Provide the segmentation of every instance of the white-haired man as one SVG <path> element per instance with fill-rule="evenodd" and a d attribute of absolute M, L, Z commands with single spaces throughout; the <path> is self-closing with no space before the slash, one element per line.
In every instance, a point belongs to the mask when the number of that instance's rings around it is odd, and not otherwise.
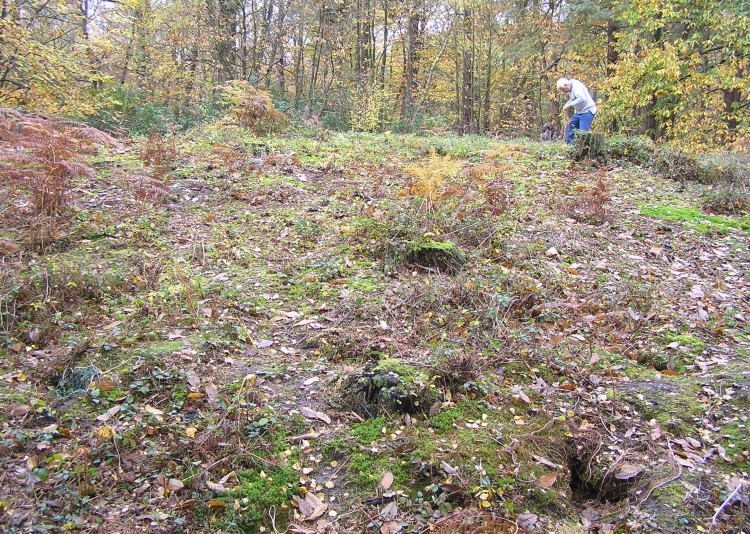
<path fill-rule="evenodd" d="M 565 135 L 565 141 L 569 144 L 574 140 L 574 130 L 586 131 L 590 131 L 591 125 L 597 110 L 597 107 L 586 86 L 580 81 L 576 79 L 560 78 L 557 82 L 557 88 L 561 91 L 569 95 L 569 99 L 563 107 L 564 111 L 572 107 L 575 112 L 566 128 Z"/>

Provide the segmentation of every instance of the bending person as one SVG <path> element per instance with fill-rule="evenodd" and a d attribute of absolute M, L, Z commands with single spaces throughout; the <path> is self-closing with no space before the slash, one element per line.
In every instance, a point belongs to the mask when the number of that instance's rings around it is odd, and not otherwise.
<path fill-rule="evenodd" d="M 597 110 L 597 107 L 587 88 L 581 81 L 574 79 L 560 78 L 557 82 L 557 88 L 561 91 L 569 94 L 569 99 L 563 107 L 564 111 L 572 107 L 575 112 L 567 126 L 565 132 L 565 141 L 569 144 L 574 140 L 574 130 L 589 131 Z"/>

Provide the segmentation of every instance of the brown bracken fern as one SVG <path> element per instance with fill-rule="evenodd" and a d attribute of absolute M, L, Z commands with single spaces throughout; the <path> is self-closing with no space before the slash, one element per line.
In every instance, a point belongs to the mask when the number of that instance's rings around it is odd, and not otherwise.
<path fill-rule="evenodd" d="M 85 163 L 85 157 L 96 152 L 100 147 L 116 145 L 116 140 L 104 132 L 80 123 L 40 115 L 26 114 L 0 107 L 0 181 L 3 195 L 2 210 L 7 221 L 13 220 L 34 230 L 41 236 L 54 235 L 59 216 L 70 203 L 71 179 L 82 176 L 93 176 L 93 169 Z"/>
<path fill-rule="evenodd" d="M 131 179 L 135 197 L 140 200 L 146 202 L 159 203 L 168 195 L 169 178 L 168 173 L 171 169 L 177 154 L 177 149 L 173 137 L 166 138 L 154 129 L 147 139 L 142 158 L 147 167 L 143 172 L 135 173 Z"/>
<path fill-rule="evenodd" d="M 228 113 L 222 121 L 227 124 L 231 124 L 256 130 L 269 130 L 286 121 L 286 115 L 276 109 L 269 93 L 255 88 L 247 82 L 242 80 L 230 80 L 220 87 L 226 104 L 228 104 Z"/>

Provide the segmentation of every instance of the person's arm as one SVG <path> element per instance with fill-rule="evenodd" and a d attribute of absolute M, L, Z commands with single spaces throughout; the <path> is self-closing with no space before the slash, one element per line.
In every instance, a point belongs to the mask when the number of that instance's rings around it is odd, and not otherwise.
<path fill-rule="evenodd" d="M 580 92 L 571 79 L 571 88 L 568 102 L 563 106 L 563 110 L 573 107 L 574 109 L 577 105 L 585 103 L 586 99 L 585 95 Z"/>

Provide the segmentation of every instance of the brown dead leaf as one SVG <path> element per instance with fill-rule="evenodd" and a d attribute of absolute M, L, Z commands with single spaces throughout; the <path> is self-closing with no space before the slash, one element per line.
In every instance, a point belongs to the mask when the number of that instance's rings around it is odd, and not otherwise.
<path fill-rule="evenodd" d="M 318 419 L 326 424 L 330 424 L 331 420 L 329 416 L 322 412 L 316 411 L 311 408 L 307 407 L 300 407 L 299 410 L 302 415 L 310 419 Z"/>
<path fill-rule="evenodd" d="M 627 463 L 620 466 L 618 470 L 614 475 L 616 479 L 621 480 L 630 480 L 638 476 L 646 469 L 642 466 L 633 464 L 627 464 Z"/>
<path fill-rule="evenodd" d="M 394 521 L 390 521 L 382 525 L 380 530 L 381 534 L 394 534 L 401 531 L 402 527 L 399 523 Z"/>
<path fill-rule="evenodd" d="M 398 514 L 398 504 L 394 501 L 389 502 L 380 512 L 379 517 L 388 520 L 392 520 L 396 518 Z"/>
<path fill-rule="evenodd" d="M 394 475 L 390 472 L 386 472 L 383 476 L 380 483 L 382 488 L 387 491 L 392 486 L 394 479 Z"/>
<path fill-rule="evenodd" d="M 206 485 L 208 489 L 217 493 L 223 493 L 227 492 L 227 488 L 223 486 L 223 485 L 219 483 L 215 483 L 209 480 L 206 480 Z"/>
<path fill-rule="evenodd" d="M 453 475 L 457 473 L 458 471 L 457 469 L 453 467 L 445 461 L 441 461 L 441 466 L 445 473 L 449 475 Z"/>
<path fill-rule="evenodd" d="M 209 384 L 205 386 L 204 390 L 207 396 L 210 401 L 214 402 L 216 401 L 216 397 L 218 393 L 218 389 L 216 385 L 212 383 L 209 383 Z"/>
<path fill-rule="evenodd" d="M 97 382 L 96 385 L 97 388 L 102 391 L 107 392 L 113 391 L 118 386 L 115 382 L 109 379 L 104 379 Z"/>
<path fill-rule="evenodd" d="M 539 481 L 542 486 L 548 488 L 552 488 L 555 484 L 557 477 L 557 473 L 552 472 L 544 475 L 540 477 Z"/>
<path fill-rule="evenodd" d="M 311 521 L 316 519 L 323 515 L 328 508 L 328 504 L 324 503 L 312 492 L 306 493 L 304 498 L 297 496 L 293 496 L 293 501 L 302 515 L 303 515 L 306 521 Z"/>
<path fill-rule="evenodd" d="M 13 417 L 20 417 L 25 415 L 31 410 L 31 406 L 25 405 L 14 404 L 10 406 L 10 415 Z"/>
<path fill-rule="evenodd" d="M 198 499 L 192 498 L 193 499 L 188 499 L 182 502 L 175 506 L 176 511 L 177 510 L 181 510 L 189 508 L 200 502 Z"/>
<path fill-rule="evenodd" d="M 562 467 L 550 461 L 543 457 L 533 454 L 532 458 L 543 465 L 556 469 Z"/>
<path fill-rule="evenodd" d="M 165 486 L 170 492 L 176 492 L 184 488 L 184 484 L 181 480 L 172 478 L 168 480 Z"/>
<path fill-rule="evenodd" d="M 695 468 L 695 464 L 691 460 L 682 457 L 677 454 L 674 454 L 673 457 L 676 462 L 682 466 L 691 469 Z"/>
<path fill-rule="evenodd" d="M 121 407 L 120 405 L 116 405 L 108 410 L 103 414 L 99 415 L 96 419 L 101 422 L 105 422 L 120 411 Z"/>
<path fill-rule="evenodd" d="M 191 373 L 188 378 L 187 381 L 191 388 L 195 389 L 199 388 L 201 382 L 200 378 L 196 375 Z"/>
<path fill-rule="evenodd" d="M 224 508 L 228 505 L 227 504 L 221 501 L 215 500 L 217 499 L 213 499 L 207 502 L 207 506 L 210 508 Z"/>

